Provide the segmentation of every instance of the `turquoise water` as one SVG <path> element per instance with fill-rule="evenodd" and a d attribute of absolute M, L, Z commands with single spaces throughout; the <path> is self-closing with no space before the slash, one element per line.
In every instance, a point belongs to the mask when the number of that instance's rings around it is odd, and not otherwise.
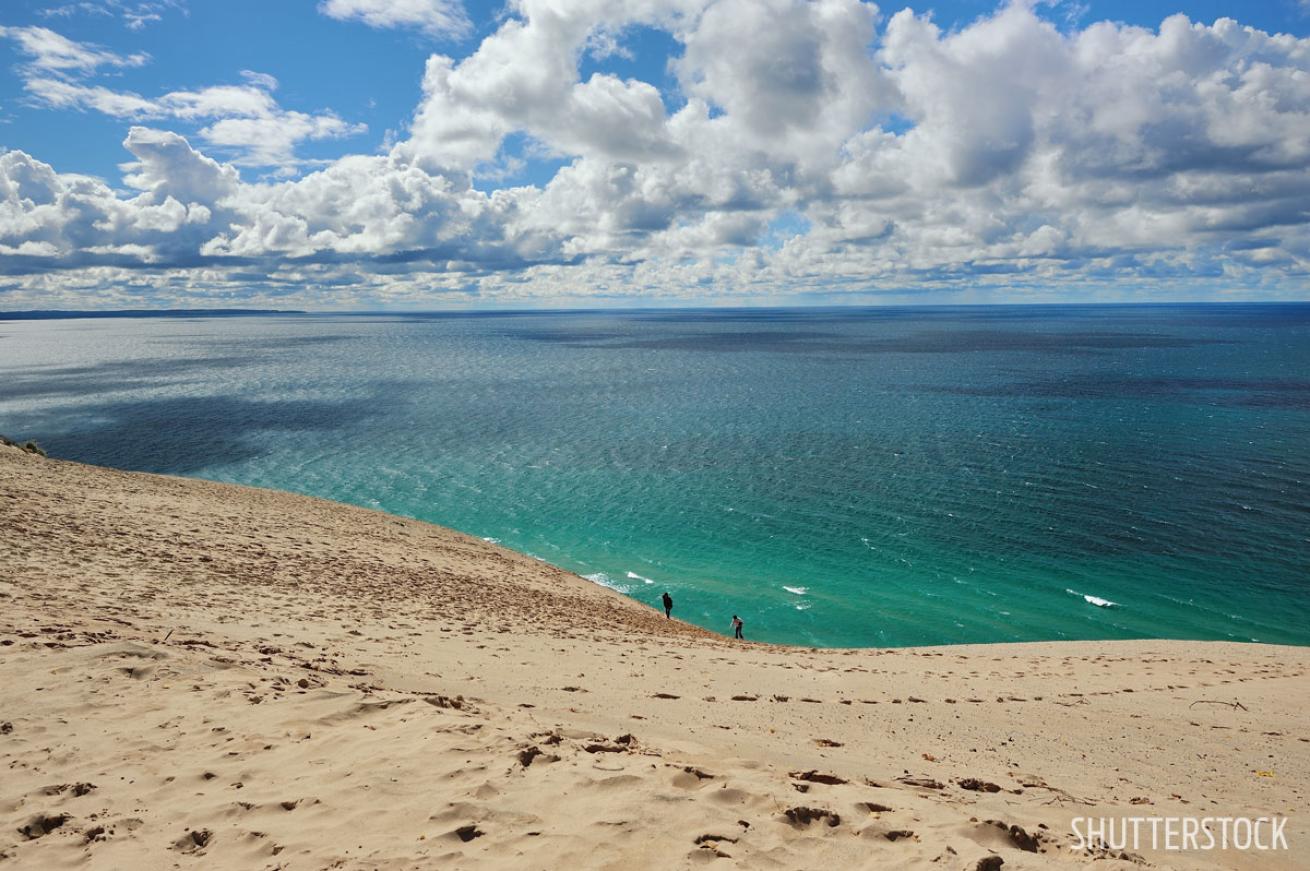
<path fill-rule="evenodd" d="M 103 464 L 252 484 L 318 495 L 452 526 L 576 571 L 649 603 L 671 590 L 679 616 L 726 634 L 732 613 L 742 615 L 749 638 L 821 645 L 898 645 L 1019 640 L 1172 637 L 1310 643 L 1310 305 L 685 311 L 426 316 L 281 316 L 211 319 L 68 320 L 0 323 L 0 433 L 40 441 L 55 455 Z"/>

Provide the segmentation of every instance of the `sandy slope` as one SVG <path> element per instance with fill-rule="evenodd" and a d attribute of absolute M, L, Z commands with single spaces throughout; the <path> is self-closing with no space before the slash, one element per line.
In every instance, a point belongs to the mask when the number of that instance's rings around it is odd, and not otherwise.
<path fill-rule="evenodd" d="M 215 868 L 523 867 L 973 868 L 993 854 L 1009 869 L 1045 867 L 1306 867 L 1310 770 L 1310 649 L 1209 643 L 1151 642 L 976 646 L 909 650 L 818 651 L 731 643 L 526 557 L 426 524 L 287 494 L 86 467 L 0 449 L 0 867 Z M 1117 815 L 1289 815 L 1290 853 L 1165 853 L 1113 859 L 1069 851 L 1071 817 Z M 966 788 L 968 777 L 997 785 L 996 793 Z M 801 807 L 832 813 L 808 823 Z"/>

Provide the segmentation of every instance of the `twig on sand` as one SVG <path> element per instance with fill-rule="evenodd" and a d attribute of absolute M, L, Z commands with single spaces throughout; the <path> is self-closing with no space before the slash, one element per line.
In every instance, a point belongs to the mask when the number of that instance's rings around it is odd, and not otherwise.
<path fill-rule="evenodd" d="M 1193 702 L 1189 705 L 1189 709 L 1193 707 L 1197 704 L 1211 704 L 1227 706 L 1235 710 L 1240 709 L 1243 711 L 1250 711 L 1238 701 L 1229 702 L 1216 700 L 1198 700 Z"/>
<path fill-rule="evenodd" d="M 1095 806 L 1095 802 L 1076 797 L 1060 789 L 1055 796 L 1042 804 L 1049 805 L 1060 804 L 1066 802 L 1070 802 L 1087 806 Z"/>
<path fill-rule="evenodd" d="M 171 635 L 175 629 L 170 629 L 160 643 L 166 643 Z"/>
<path fill-rule="evenodd" d="M 1023 782 L 1022 787 L 1046 790 L 1054 794 L 1051 799 L 1042 803 L 1048 805 L 1069 802 L 1089 806 L 1095 806 L 1095 802 L 1075 796 L 1064 789 L 1051 786 L 1040 779 L 1036 781 Z"/>

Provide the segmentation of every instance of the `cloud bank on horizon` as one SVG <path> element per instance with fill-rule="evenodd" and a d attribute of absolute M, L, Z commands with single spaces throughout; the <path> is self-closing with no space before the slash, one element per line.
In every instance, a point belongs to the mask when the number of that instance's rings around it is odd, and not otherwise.
<path fill-rule="evenodd" d="M 0 308 L 268 304 L 324 308 L 575 305 L 694 301 L 816 302 L 1306 298 L 1310 279 L 1310 38 L 1270 32 L 1225 17 L 1208 24 L 1174 14 L 1153 27 L 1058 17 L 1059 6 L 1014 2 L 948 28 L 909 8 L 889 15 L 860 0 L 519 0 L 479 19 L 454 0 L 321 0 L 315 13 L 336 27 L 380 30 L 432 50 L 422 70 L 419 101 L 402 126 L 380 133 L 334 109 L 284 107 L 275 76 L 234 64 L 229 83 L 133 90 L 120 80 L 153 65 L 153 54 L 65 36 L 59 26 L 85 14 L 121 20 L 129 37 L 148 31 L 150 22 L 187 12 L 181 3 L 100 0 L 44 8 L 40 24 L 0 22 L 0 40 L 23 110 L 119 123 L 125 152 L 118 179 L 60 167 L 17 147 L 0 152 Z M 302 150 L 333 144 L 343 153 L 307 159 Z"/>

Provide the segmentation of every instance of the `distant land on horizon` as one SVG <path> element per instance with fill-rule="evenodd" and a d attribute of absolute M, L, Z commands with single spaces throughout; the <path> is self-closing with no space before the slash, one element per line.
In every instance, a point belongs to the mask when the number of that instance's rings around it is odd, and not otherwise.
<path fill-rule="evenodd" d="M 308 314 L 302 310 L 242 309 L 208 309 L 134 309 L 112 310 L 28 310 L 8 312 L 0 311 L 0 320 L 33 320 L 86 318 L 175 317 L 223 317 L 286 314 Z"/>

